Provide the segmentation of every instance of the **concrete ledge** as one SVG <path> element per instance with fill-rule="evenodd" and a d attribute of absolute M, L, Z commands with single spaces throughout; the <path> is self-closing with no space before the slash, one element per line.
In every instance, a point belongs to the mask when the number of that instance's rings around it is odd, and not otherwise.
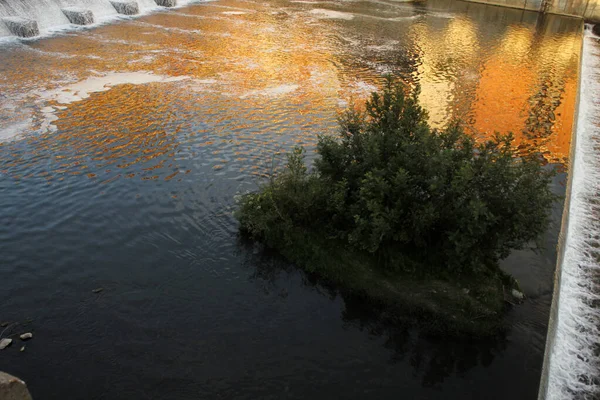
<path fill-rule="evenodd" d="M 39 28 L 37 22 L 33 20 L 20 17 L 5 17 L 1 20 L 7 27 L 12 34 L 19 37 L 31 37 L 39 35 Z"/>
<path fill-rule="evenodd" d="M 176 0 L 155 0 L 156 4 L 160 6 L 167 7 L 173 7 L 177 5 Z"/>
<path fill-rule="evenodd" d="M 554 278 L 554 285 L 547 332 L 544 356 L 538 393 L 538 400 L 545 400 L 547 396 L 549 377 L 550 358 L 556 334 L 558 318 L 558 306 L 560 299 L 561 274 L 566 246 L 566 241 L 569 222 L 569 214 L 573 181 L 573 166 L 572 162 L 568 172 L 567 184 L 562 216 L 561 225 L 557 246 L 557 259 Z M 575 152 L 577 140 L 577 125 L 580 107 L 581 97 L 582 73 L 582 60 L 584 49 L 584 24 L 582 20 L 579 31 L 581 39 L 580 50 L 580 56 L 578 68 L 577 95 L 574 110 L 574 115 L 572 124 L 571 141 L 569 156 L 571 163 L 575 158 Z"/>
<path fill-rule="evenodd" d="M 72 24 L 81 25 L 88 25 L 94 23 L 94 18 L 93 14 L 91 10 L 73 7 L 69 7 L 61 9 L 63 13 L 68 19 Z"/>
<path fill-rule="evenodd" d="M 4 372 L 0 372 L 0 399 L 5 400 L 32 400 L 31 396 L 29 392 L 25 383 L 21 380 Z"/>
<path fill-rule="evenodd" d="M 128 15 L 134 15 L 139 13 L 139 7 L 137 1 L 117 0 L 111 0 L 110 2 L 119 14 Z"/>

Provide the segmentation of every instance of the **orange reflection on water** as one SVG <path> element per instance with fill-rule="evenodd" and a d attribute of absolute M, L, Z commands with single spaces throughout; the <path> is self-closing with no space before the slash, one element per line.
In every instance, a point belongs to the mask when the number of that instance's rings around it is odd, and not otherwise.
<path fill-rule="evenodd" d="M 581 39 L 574 35 L 559 36 L 547 41 L 538 35 L 532 35 L 523 29 L 507 30 L 500 47 L 484 64 L 484 69 L 477 87 L 476 101 L 473 106 L 474 128 L 488 134 L 495 132 L 513 132 L 517 140 L 517 144 L 524 143 L 531 145 L 536 150 L 542 151 L 549 162 L 567 163 L 573 122 L 577 87 L 577 75 L 578 51 Z M 522 56 L 515 59 L 514 54 Z"/>
<path fill-rule="evenodd" d="M 481 44 L 482 28 L 473 24 L 471 20 L 458 19 L 433 27 L 424 24 L 413 26 L 413 37 L 422 52 L 417 74 L 421 89 L 419 100 L 428 111 L 432 126 L 442 126 L 453 119 L 460 119 L 477 135 L 489 136 L 495 132 L 515 134 L 517 145 L 524 144 L 536 151 L 541 151 L 549 162 L 566 163 L 569 152 L 577 85 L 577 69 L 579 58 L 580 36 L 575 32 L 569 32 L 555 16 L 538 22 L 535 29 L 521 25 L 507 26 L 499 35 L 501 40 L 492 48 Z M 499 13 L 503 9 L 491 8 Z"/>
<path fill-rule="evenodd" d="M 469 128 L 484 134 L 512 131 L 518 138 L 545 152 L 548 160 L 564 162 L 568 156 L 577 78 L 579 32 L 563 20 L 551 18 L 535 26 L 511 20 L 509 12 L 501 8 L 471 7 L 494 15 L 472 16 L 466 13 L 449 18 L 429 17 L 394 20 L 386 10 L 379 18 L 325 19 L 315 17 L 310 4 L 274 5 L 225 0 L 217 4 L 206 4 L 156 14 L 71 35 L 37 41 L 4 55 L 1 87 L 7 98 L 0 100 L 0 107 L 9 100 L 32 121 L 30 129 L 39 132 L 27 140 L 25 151 L 16 142 L 3 145 L 0 172 L 22 180 L 43 171 L 50 182 L 66 175 L 82 175 L 95 181 L 109 183 L 122 178 L 161 181 L 178 180 L 193 168 L 207 168 L 216 174 L 246 171 L 264 176 L 294 143 L 314 147 L 318 134 L 335 129 L 335 115 L 344 104 L 359 103 L 381 83 L 385 68 L 399 67 L 421 85 L 420 101 L 429 113 L 431 125 L 442 126 L 453 118 L 463 119 Z M 110 82 L 87 93 L 72 84 L 99 76 L 111 78 L 111 73 L 142 72 L 148 82 Z M 11 122 L 22 114 L 0 111 L 0 116 Z M 366 12 L 357 5 L 343 4 L 349 13 Z M 369 42 L 374 53 L 365 54 L 365 44 Z M 231 7 L 244 14 L 227 14 Z M 177 83 L 168 77 L 186 78 Z M 33 103 L 35 110 L 31 116 L 27 115 Z M 59 94 L 47 98 L 48 91 Z M 488 23 L 500 19 L 502 24 Z"/>

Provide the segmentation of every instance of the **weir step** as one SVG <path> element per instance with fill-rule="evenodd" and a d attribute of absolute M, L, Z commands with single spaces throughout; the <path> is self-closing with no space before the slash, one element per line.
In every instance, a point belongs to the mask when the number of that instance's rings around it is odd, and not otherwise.
<path fill-rule="evenodd" d="M 134 15 L 139 13 L 139 7 L 137 1 L 119 0 L 110 0 L 111 3 L 115 9 L 119 14 L 128 15 Z"/>
<path fill-rule="evenodd" d="M 81 8 L 73 7 L 62 8 L 61 10 L 68 19 L 72 24 L 81 25 L 88 25 L 94 23 L 94 18 L 93 14 L 91 10 Z"/>
<path fill-rule="evenodd" d="M 167 7 L 175 7 L 177 3 L 176 0 L 155 0 L 156 4 L 160 6 Z"/>
<path fill-rule="evenodd" d="M 20 17 L 3 17 L 2 21 L 13 35 L 24 38 L 33 37 L 39 35 L 39 28 L 37 22 L 33 20 Z"/>

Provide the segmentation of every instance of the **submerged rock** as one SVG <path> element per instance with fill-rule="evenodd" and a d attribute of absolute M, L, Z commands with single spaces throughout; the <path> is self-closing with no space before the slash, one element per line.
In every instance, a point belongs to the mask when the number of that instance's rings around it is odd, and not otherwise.
<path fill-rule="evenodd" d="M 173 7 L 177 5 L 176 0 L 155 0 L 156 4 L 160 6 L 167 7 Z"/>
<path fill-rule="evenodd" d="M 595 35 L 600 36 L 600 24 L 594 24 L 592 28 L 592 31 Z"/>
<path fill-rule="evenodd" d="M 93 14 L 91 10 L 80 8 L 74 7 L 62 8 L 63 14 L 67 17 L 72 24 L 81 25 L 88 25 L 94 23 L 94 18 Z"/>
<path fill-rule="evenodd" d="M 37 22 L 33 20 L 20 17 L 3 17 L 2 21 L 13 35 L 26 38 L 29 37 L 33 37 L 39 35 L 39 28 Z"/>
<path fill-rule="evenodd" d="M 110 0 L 111 3 L 118 13 L 126 15 L 134 15 L 139 13 L 139 7 L 137 1 L 119 0 Z"/>
<path fill-rule="evenodd" d="M 27 333 L 25 333 L 20 335 L 20 339 L 25 341 L 26 340 L 31 339 L 33 336 L 33 334 L 29 332 Z"/>
<path fill-rule="evenodd" d="M 29 392 L 25 383 L 21 380 L 11 375 L 5 373 L 0 371 L 0 399 L 7 400 L 32 400 L 31 396 Z"/>
<path fill-rule="evenodd" d="M 8 338 L 5 338 L 0 340 L 0 350 L 2 350 L 6 348 L 11 345 L 13 340 Z"/>
<path fill-rule="evenodd" d="M 98 294 L 102 292 L 105 289 L 103 288 L 98 288 L 91 291 L 95 294 Z"/>
<path fill-rule="evenodd" d="M 515 289 L 513 289 L 511 293 L 513 297 L 519 300 L 523 300 L 524 298 L 524 294 L 521 292 Z"/>

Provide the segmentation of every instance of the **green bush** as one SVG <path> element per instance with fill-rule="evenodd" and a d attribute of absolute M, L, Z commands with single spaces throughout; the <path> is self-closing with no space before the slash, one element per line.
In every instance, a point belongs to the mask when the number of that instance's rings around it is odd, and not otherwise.
<path fill-rule="evenodd" d="M 288 157 L 287 167 L 257 192 L 243 195 L 237 215 L 242 229 L 253 237 L 307 265 L 318 265 L 319 258 L 334 244 L 371 259 L 375 267 L 383 273 L 406 271 L 442 275 L 498 273 L 498 260 L 506 257 L 512 249 L 519 249 L 531 243 L 547 229 L 549 211 L 554 199 L 549 187 L 552 172 L 545 171 L 536 155 L 518 157 L 512 145 L 513 135 L 497 135 L 491 140 L 479 144 L 455 122 L 442 131 L 428 127 L 426 113 L 417 103 L 417 92 L 405 94 L 405 88 L 389 81 L 381 93 L 374 93 L 366 104 L 365 111 L 349 110 L 340 119 L 341 128 L 338 137 L 322 136 L 319 140 L 314 170 L 309 172 L 304 162 L 304 150 L 298 147 Z"/>

